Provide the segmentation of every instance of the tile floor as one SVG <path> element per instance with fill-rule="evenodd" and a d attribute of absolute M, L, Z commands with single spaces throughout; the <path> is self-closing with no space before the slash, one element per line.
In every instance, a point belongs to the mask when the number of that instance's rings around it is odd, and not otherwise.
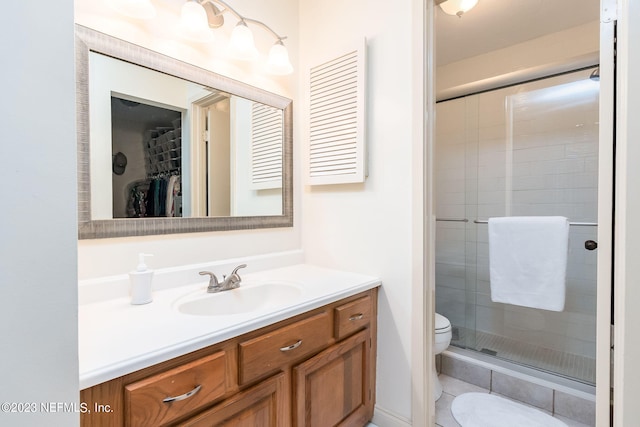
<path fill-rule="evenodd" d="M 450 410 L 451 404 L 454 398 L 459 395 L 468 392 L 482 392 L 489 393 L 489 390 L 460 380 L 440 373 L 439 377 L 444 390 L 442 396 L 436 403 L 436 426 L 441 427 L 461 427 L 455 420 Z M 590 427 L 585 424 L 575 421 L 565 417 L 554 416 L 566 423 L 568 427 Z"/>

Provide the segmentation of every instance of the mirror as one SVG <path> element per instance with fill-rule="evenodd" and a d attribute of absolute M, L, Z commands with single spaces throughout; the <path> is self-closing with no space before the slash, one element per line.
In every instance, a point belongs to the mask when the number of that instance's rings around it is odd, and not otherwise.
<path fill-rule="evenodd" d="M 291 100 L 233 80 L 78 25 L 76 47 L 79 174 L 79 238 L 96 238 L 292 226 L 292 123 Z"/>

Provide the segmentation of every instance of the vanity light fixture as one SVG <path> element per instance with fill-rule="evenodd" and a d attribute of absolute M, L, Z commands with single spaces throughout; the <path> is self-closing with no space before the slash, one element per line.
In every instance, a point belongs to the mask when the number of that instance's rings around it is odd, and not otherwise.
<path fill-rule="evenodd" d="M 187 40 L 205 43 L 213 42 L 214 36 L 211 30 L 221 27 L 224 23 L 224 13 L 228 12 L 235 17 L 238 21 L 231 34 L 229 43 L 231 54 L 234 58 L 242 60 L 255 60 L 259 55 L 255 45 L 252 31 L 247 24 L 251 24 L 262 28 L 272 35 L 276 40 L 269 52 L 267 62 L 267 72 L 276 75 L 284 75 L 291 74 L 293 70 L 286 47 L 283 42 L 287 36 L 280 36 L 263 22 L 242 16 L 223 0 L 187 0 L 182 6 L 178 28 L 179 35 Z M 138 19 L 154 19 L 156 12 L 151 0 L 109 0 L 112 8 L 124 15 Z M 445 0 L 449 2 L 477 2 L 477 0 Z"/>
<path fill-rule="evenodd" d="M 223 14 L 228 12 L 235 17 L 238 21 L 231 34 L 229 44 L 232 56 L 237 59 L 244 60 L 255 60 L 258 56 L 258 52 L 255 46 L 253 34 L 248 24 L 256 25 L 264 29 L 276 39 L 274 46 L 270 50 L 267 62 L 267 71 L 272 74 L 285 75 L 293 72 L 293 67 L 290 62 L 287 50 L 283 43 L 285 36 L 280 36 L 263 22 L 242 16 L 223 0 L 187 0 L 182 10 L 180 28 L 191 28 L 190 33 L 204 35 L 200 41 L 207 42 L 207 33 L 211 34 L 210 28 L 219 28 L 224 22 Z M 202 10 L 197 14 L 201 16 L 205 15 L 208 20 L 206 26 L 199 17 L 197 24 L 191 23 L 191 13 L 195 13 L 195 9 Z"/>
<path fill-rule="evenodd" d="M 436 4 L 446 13 L 450 15 L 456 15 L 460 17 L 465 13 L 475 7 L 479 0 L 436 0 Z"/>
<path fill-rule="evenodd" d="M 234 28 L 231 34 L 229 45 L 232 54 L 236 59 L 249 61 L 258 58 L 258 52 L 255 45 L 253 34 L 244 20 L 240 20 Z"/>
<path fill-rule="evenodd" d="M 285 75 L 293 73 L 293 68 L 290 62 L 287 49 L 282 42 L 282 40 L 278 40 L 271 48 L 269 54 L 267 65 L 268 71 L 272 74 L 281 75 Z"/>
<path fill-rule="evenodd" d="M 211 30 L 208 23 L 208 18 L 206 10 L 197 1 L 188 1 L 183 4 L 181 11 L 181 18 L 178 27 L 178 31 L 181 36 L 191 41 L 202 42 L 212 42 L 214 38 L 213 32 Z"/>

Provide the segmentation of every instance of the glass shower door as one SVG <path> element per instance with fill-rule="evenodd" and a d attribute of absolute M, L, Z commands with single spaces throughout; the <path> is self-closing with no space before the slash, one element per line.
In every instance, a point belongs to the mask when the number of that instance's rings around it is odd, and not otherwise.
<path fill-rule="evenodd" d="M 476 248 L 470 243 L 473 239 L 474 228 L 473 223 L 469 218 L 474 218 L 477 198 L 476 182 L 477 178 L 477 131 L 477 97 L 468 97 L 437 104 L 437 117 L 435 153 L 436 199 L 436 311 L 449 319 L 452 325 L 452 345 L 464 348 L 475 348 L 476 330 L 476 278 L 475 274 Z"/>
<path fill-rule="evenodd" d="M 450 318 L 454 327 L 463 331 L 461 339 L 453 344 L 538 369 L 593 384 L 595 380 L 596 272 L 596 253 L 585 249 L 585 240 L 596 240 L 597 223 L 598 105 L 599 83 L 589 78 L 592 69 L 575 72 L 444 102 L 438 104 L 436 129 L 437 181 L 437 216 L 442 217 L 459 202 L 466 204 L 456 212 L 464 212 L 464 243 L 454 239 L 445 221 L 438 221 L 436 240 L 436 311 Z M 515 216 L 566 216 L 571 222 L 564 312 L 557 312 L 492 302 L 490 293 L 487 221 L 490 217 Z M 464 301 L 461 292 L 454 294 L 444 267 L 464 257 Z M 449 166 L 464 164 L 464 174 L 458 174 Z M 461 178 L 460 187 L 451 187 L 455 177 Z M 457 135 L 460 145 L 456 150 L 453 135 Z M 452 158 L 441 165 L 442 156 Z M 464 198 L 452 195 L 463 191 Z M 454 121 L 457 131 L 451 131 Z"/>

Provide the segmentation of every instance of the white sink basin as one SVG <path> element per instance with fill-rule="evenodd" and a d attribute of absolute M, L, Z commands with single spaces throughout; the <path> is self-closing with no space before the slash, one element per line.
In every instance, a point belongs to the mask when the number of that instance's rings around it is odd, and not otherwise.
<path fill-rule="evenodd" d="M 221 316 L 239 314 L 277 308 L 295 303 L 300 297 L 302 293 L 300 287 L 294 284 L 274 282 L 267 283 L 243 284 L 236 289 L 214 293 L 207 293 L 205 289 L 193 292 L 177 300 L 174 304 L 178 311 L 185 314 L 203 316 Z"/>

